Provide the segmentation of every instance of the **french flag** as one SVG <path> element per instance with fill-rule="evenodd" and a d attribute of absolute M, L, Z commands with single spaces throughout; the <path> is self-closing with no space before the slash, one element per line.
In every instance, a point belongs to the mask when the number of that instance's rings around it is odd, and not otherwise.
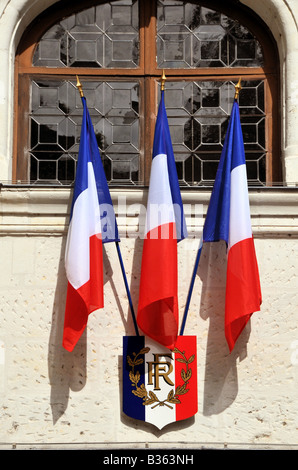
<path fill-rule="evenodd" d="M 154 340 L 172 350 L 177 339 L 179 318 L 178 311 L 178 301 L 177 242 L 186 237 L 187 233 L 177 173 L 168 123 L 164 100 L 164 91 L 161 91 L 161 98 L 156 122 L 151 171 L 147 205 L 145 234 L 143 247 L 137 319 L 137 323 L 144 333 Z"/>
<path fill-rule="evenodd" d="M 231 115 L 227 132 L 208 209 L 203 231 L 203 242 L 210 242 L 225 240 L 227 245 L 227 269 L 225 307 L 225 335 L 231 353 L 237 340 L 253 313 L 260 310 L 262 299 L 258 268 L 251 225 L 245 157 L 238 102 L 234 100 Z"/>
<path fill-rule="evenodd" d="M 118 241 L 118 231 L 115 216 L 109 191 L 100 156 L 95 134 L 85 99 L 83 96 L 83 115 L 77 168 L 65 254 L 65 266 L 68 282 L 62 345 L 67 351 L 72 351 L 86 328 L 89 314 L 94 311 L 104 306 L 103 278 L 103 242 Z"/>

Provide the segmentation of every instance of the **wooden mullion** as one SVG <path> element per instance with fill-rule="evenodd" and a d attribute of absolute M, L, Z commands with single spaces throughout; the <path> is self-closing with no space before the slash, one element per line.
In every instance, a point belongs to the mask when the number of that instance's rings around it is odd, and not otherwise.
<path fill-rule="evenodd" d="M 208 79 L 209 80 L 217 79 L 220 80 L 236 79 L 238 77 L 242 77 L 244 81 L 246 78 L 251 80 L 263 78 L 267 75 L 274 72 L 265 69 L 261 67 L 242 68 L 238 68 L 219 68 L 185 69 L 164 69 L 166 76 L 172 79 L 172 77 L 179 79 L 188 77 L 204 80 Z M 161 74 L 163 69 L 156 68 L 155 70 L 151 72 L 151 76 L 159 77 Z"/>
<path fill-rule="evenodd" d="M 277 111 L 280 109 L 280 105 L 277 80 L 276 76 L 272 75 L 267 77 L 265 81 L 265 101 L 266 123 L 266 129 L 265 133 L 266 137 L 266 148 L 267 152 L 266 157 L 266 184 L 270 185 L 274 182 L 282 182 L 283 178 L 280 154 L 280 148 L 281 144 L 280 139 L 280 113 Z"/>
<path fill-rule="evenodd" d="M 145 43 L 144 58 L 144 72 L 146 76 L 152 75 L 156 69 L 156 7 L 157 9 L 156 2 L 152 1 L 148 1 L 144 0 L 144 7 L 145 17 L 147 18 L 147 22 L 145 26 L 145 34 L 144 39 Z"/>
<path fill-rule="evenodd" d="M 146 14 L 145 10 L 144 5 L 147 2 L 144 0 L 140 0 L 139 3 L 139 67 L 138 69 L 140 73 L 144 73 L 145 61 L 145 39 L 146 19 Z"/>
<path fill-rule="evenodd" d="M 156 100 L 155 81 L 150 78 L 151 77 L 146 77 L 144 81 L 145 86 L 144 101 L 144 108 L 145 112 L 144 117 L 144 184 L 147 185 L 149 184 L 150 173 L 152 158 L 152 152 L 154 136 L 155 125 L 156 119 Z"/>
<path fill-rule="evenodd" d="M 22 67 L 18 69 L 19 73 L 23 75 L 30 75 L 38 77 L 60 76 L 67 78 L 75 77 L 76 75 L 90 77 L 108 77 L 108 76 L 120 78 L 141 77 L 147 76 L 159 78 L 162 73 L 162 69 L 149 70 L 147 67 L 147 74 L 145 65 L 145 70 L 140 68 L 136 69 L 113 69 L 71 68 L 58 68 L 36 67 Z M 261 68 L 254 68 L 250 69 L 240 68 L 233 68 L 229 69 L 165 69 L 166 76 L 172 80 L 190 79 L 205 80 L 223 80 L 236 79 L 240 77 L 244 80 L 251 80 L 264 78 L 271 74 L 263 72 L 265 71 Z"/>
<path fill-rule="evenodd" d="M 66 68 L 60 67 L 62 68 L 34 67 L 24 66 L 19 68 L 19 73 L 24 74 L 30 74 L 38 76 L 51 76 L 55 75 L 70 76 L 77 76 L 75 75 L 84 76 L 115 76 L 120 77 L 143 76 L 144 73 L 142 69 L 138 68 L 132 69 L 126 69 L 128 68 L 120 69 L 121 68 L 114 69 L 86 68 L 80 67 Z"/>
<path fill-rule="evenodd" d="M 29 156 L 27 151 L 29 144 L 29 113 L 23 111 L 29 109 L 30 94 L 29 77 L 26 75 L 20 75 L 17 77 L 18 83 L 17 93 L 15 95 L 15 112 L 18 116 L 16 120 L 17 124 L 14 129 L 16 138 L 13 140 L 15 141 L 14 148 L 13 168 L 12 181 L 29 181 Z"/>

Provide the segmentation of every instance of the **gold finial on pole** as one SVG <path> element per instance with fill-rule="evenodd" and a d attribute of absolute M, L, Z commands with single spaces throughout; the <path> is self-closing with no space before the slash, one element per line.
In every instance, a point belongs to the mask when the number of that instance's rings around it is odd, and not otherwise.
<path fill-rule="evenodd" d="M 241 86 L 241 77 L 240 77 L 238 82 L 236 86 L 235 87 L 235 95 L 234 99 L 237 100 L 238 100 L 239 94 L 242 87 Z"/>
<path fill-rule="evenodd" d="M 161 91 L 164 91 L 165 86 L 166 76 L 164 70 L 163 71 L 161 79 Z"/>
<path fill-rule="evenodd" d="M 81 98 L 84 97 L 84 92 L 83 94 L 82 86 L 79 79 L 78 75 L 76 75 L 77 79 L 77 83 L 76 85 L 80 93 Z"/>

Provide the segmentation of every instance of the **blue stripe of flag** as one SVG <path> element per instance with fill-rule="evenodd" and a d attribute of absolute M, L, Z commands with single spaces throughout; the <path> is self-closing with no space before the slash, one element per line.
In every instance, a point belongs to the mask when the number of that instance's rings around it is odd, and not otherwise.
<path fill-rule="evenodd" d="M 216 176 L 203 230 L 203 241 L 208 242 L 225 240 L 228 245 L 229 233 L 230 201 L 231 179 L 231 171 L 236 167 L 245 163 L 245 158 L 243 140 L 240 122 L 238 101 L 234 101 L 225 141 Z"/>
<path fill-rule="evenodd" d="M 145 336 L 125 336 L 123 339 L 123 412 L 132 418 L 145 421 L 145 407 L 143 404 L 143 398 L 136 396 L 131 392 L 136 389 L 132 385 L 129 375 L 132 369 L 127 360 L 127 356 L 134 359 L 134 354 L 138 354 L 145 345 Z M 143 359 L 143 363 L 139 365 L 135 369 L 135 374 L 138 370 L 140 374 L 140 378 L 138 386 L 145 383 L 145 355 L 138 356 Z"/>
<path fill-rule="evenodd" d="M 73 207 L 77 198 L 88 186 L 88 162 L 92 162 L 96 183 L 102 223 L 102 243 L 116 241 L 120 241 L 118 232 L 118 228 L 115 215 L 111 197 L 102 163 L 94 129 L 88 109 L 85 97 L 82 98 L 83 108 L 83 115 L 80 140 L 80 144 L 77 167 L 73 198 L 70 218 L 72 217 Z"/>

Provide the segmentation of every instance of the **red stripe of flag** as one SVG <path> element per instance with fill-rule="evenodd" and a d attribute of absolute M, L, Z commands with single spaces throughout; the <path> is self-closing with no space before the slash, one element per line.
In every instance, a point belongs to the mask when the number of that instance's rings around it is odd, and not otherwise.
<path fill-rule="evenodd" d="M 175 224 L 171 224 L 160 226 L 150 231 L 144 241 L 142 258 L 141 279 L 139 295 L 138 318 L 138 324 L 141 325 L 142 331 L 156 341 L 172 349 L 176 341 L 178 328 L 178 303 L 176 294 L 177 290 L 177 241 L 176 237 Z M 159 238 L 160 234 L 165 232 L 170 236 Z"/>
<path fill-rule="evenodd" d="M 72 351 L 75 345 L 81 336 L 86 327 L 89 314 L 98 309 L 104 307 L 103 276 L 103 263 L 102 240 L 100 235 L 95 235 L 90 238 L 90 279 L 82 286 L 76 289 L 68 282 L 63 335 L 63 346 L 67 351 Z"/>

